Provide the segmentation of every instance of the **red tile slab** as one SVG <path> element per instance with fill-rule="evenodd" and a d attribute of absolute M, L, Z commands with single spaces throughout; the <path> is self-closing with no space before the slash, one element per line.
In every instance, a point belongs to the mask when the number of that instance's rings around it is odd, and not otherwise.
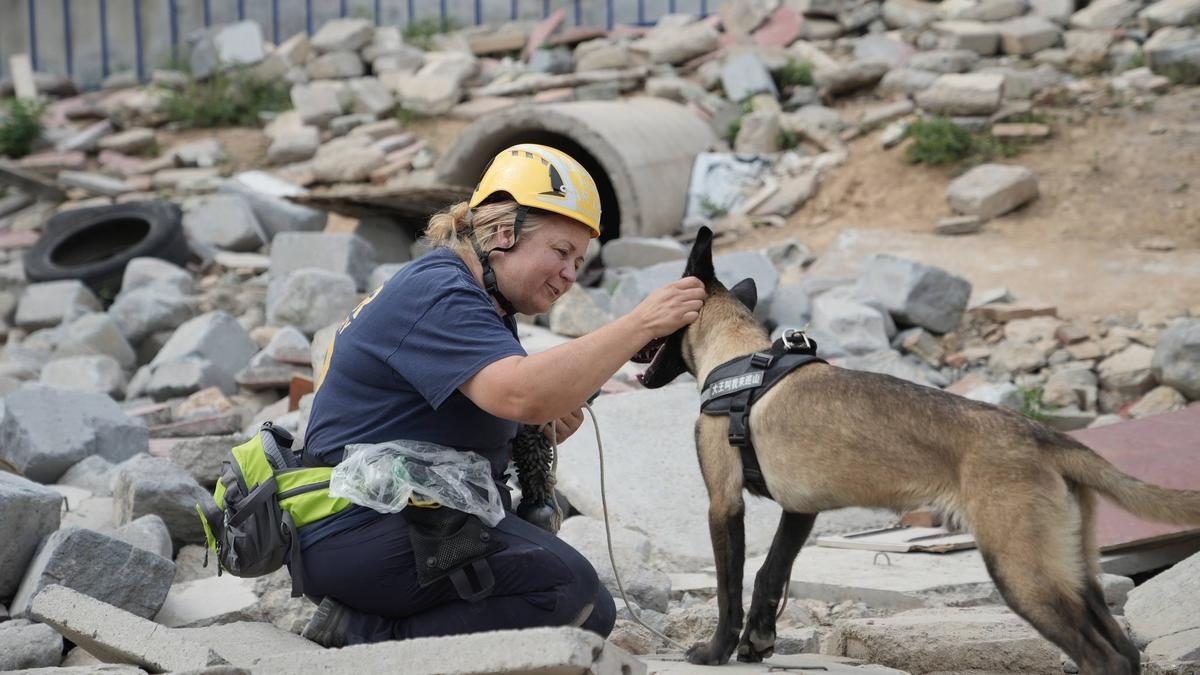
<path fill-rule="evenodd" d="M 1193 405 L 1183 410 L 1092 429 L 1079 430 L 1070 434 L 1093 449 L 1123 471 L 1134 477 L 1163 487 L 1179 489 L 1200 489 L 1200 405 Z M 1175 526 L 1141 520 L 1101 498 L 1097 512 L 1097 526 L 1098 542 L 1102 550 L 1109 551 L 1146 543 L 1176 538 L 1200 533 L 1200 527 Z"/>
<path fill-rule="evenodd" d="M 565 18 L 565 9 L 559 8 L 538 24 L 531 32 L 522 54 L 522 59 L 527 61 L 536 49 L 538 49 L 561 25 Z"/>
<path fill-rule="evenodd" d="M 752 33 L 752 41 L 758 45 L 778 47 L 786 47 L 799 38 L 804 20 L 800 13 L 788 6 L 781 6 L 768 18 L 765 24 Z"/>

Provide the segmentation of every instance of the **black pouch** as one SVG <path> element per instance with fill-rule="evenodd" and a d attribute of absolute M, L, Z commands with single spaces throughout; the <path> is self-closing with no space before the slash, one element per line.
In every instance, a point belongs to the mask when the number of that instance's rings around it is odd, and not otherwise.
<path fill-rule="evenodd" d="M 409 525 L 409 537 L 413 549 L 419 583 L 423 588 L 447 576 L 461 598 L 469 602 L 476 602 L 490 596 L 494 589 L 495 578 L 485 558 L 508 547 L 477 516 L 445 507 L 425 508 L 410 504 L 401 511 Z"/>

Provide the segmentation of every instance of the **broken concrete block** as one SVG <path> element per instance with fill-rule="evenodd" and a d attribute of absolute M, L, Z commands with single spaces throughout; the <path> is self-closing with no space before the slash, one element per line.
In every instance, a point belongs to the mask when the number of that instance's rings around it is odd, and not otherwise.
<path fill-rule="evenodd" d="M 223 373 L 231 378 L 247 364 L 252 356 L 258 351 L 257 346 L 233 316 L 221 311 L 213 311 L 190 320 L 180 326 L 151 362 L 153 366 L 192 357 L 209 360 Z"/>
<path fill-rule="evenodd" d="M 313 81 L 355 78 L 362 76 L 365 71 L 365 66 L 357 53 L 339 51 L 322 54 L 312 59 L 306 64 L 305 69 L 308 78 Z"/>
<path fill-rule="evenodd" d="M 35 619 L 49 625 L 76 644 L 102 660 L 119 663 L 133 663 L 152 672 L 168 672 L 203 668 L 225 662 L 207 646 L 193 641 L 158 624 L 86 595 L 58 585 L 51 585 L 37 595 L 30 612 Z"/>
<path fill-rule="evenodd" d="M 1200 554 L 1195 554 L 1160 573 L 1129 592 L 1125 607 L 1125 615 L 1128 619 L 1133 639 L 1140 645 L 1145 645 L 1176 633 L 1200 629 L 1200 614 L 1195 611 L 1200 605 Z"/>
<path fill-rule="evenodd" d="M 272 164 L 286 164 L 305 161 L 312 158 L 320 146 L 320 130 L 315 126 L 305 125 L 285 132 L 281 132 L 274 137 L 267 153 L 268 162 Z"/>
<path fill-rule="evenodd" d="M 80 488 L 91 492 L 94 496 L 103 497 L 111 496 L 110 484 L 115 466 L 112 462 L 102 457 L 94 455 L 85 458 L 68 469 L 58 480 L 56 484 Z"/>
<path fill-rule="evenodd" d="M 1200 399 L 1200 319 L 1188 319 L 1174 322 L 1161 334 L 1152 359 L 1152 367 L 1155 378 L 1164 385 L 1172 387 L 1191 400 Z"/>
<path fill-rule="evenodd" d="M 187 36 L 187 41 L 192 45 L 190 57 L 191 74 L 198 79 L 205 79 L 218 71 L 241 65 L 249 65 L 257 63 L 265 57 L 264 42 L 260 26 L 257 22 L 248 20 L 196 31 Z"/>
<path fill-rule="evenodd" d="M 168 560 L 172 560 L 172 553 L 173 549 L 170 532 L 162 518 L 155 514 L 149 513 L 120 526 L 112 532 L 112 536 L 137 548 L 154 553 Z"/>
<path fill-rule="evenodd" d="M 203 543 L 205 539 L 201 523 L 195 511 L 195 505 L 207 499 L 207 492 L 186 469 L 165 458 L 143 455 L 122 463 L 113 481 L 113 522 L 121 526 L 147 514 L 157 514 L 166 525 L 176 546 Z"/>
<path fill-rule="evenodd" d="M 919 609 L 885 617 L 839 620 L 823 648 L 822 653 L 849 657 L 913 672 L 1016 672 L 1028 674 L 1057 675 L 1063 672 L 1059 650 L 1022 619 L 1004 607 L 980 607 L 976 608 L 957 608 Z"/>
<path fill-rule="evenodd" d="M 1039 193 L 1037 176 L 1025 167 L 993 164 L 985 164 L 976 167 L 951 182 L 946 191 L 947 200 L 951 208 L 960 213 L 989 219 L 1005 214 L 1036 198 Z"/>
<path fill-rule="evenodd" d="M 736 103 L 740 103 L 751 96 L 764 93 L 778 99 L 779 93 L 770 72 L 756 53 L 747 51 L 734 54 L 726 58 L 721 73 L 721 79 L 726 98 Z"/>
<path fill-rule="evenodd" d="M 875 308 L 861 303 L 829 296 L 825 293 L 814 301 L 812 307 L 813 331 L 837 336 L 838 344 L 852 355 L 862 355 L 890 348 L 884 315 Z"/>
<path fill-rule="evenodd" d="M 1128 597 L 1128 593 L 1135 587 L 1133 580 L 1128 577 L 1113 574 L 1101 573 L 1100 579 L 1106 602 L 1113 614 L 1119 615 L 1124 613 L 1124 607 Z"/>
<path fill-rule="evenodd" d="M 105 394 L 115 399 L 123 398 L 126 382 L 126 378 L 121 366 L 113 357 L 106 355 L 86 355 L 60 358 L 49 361 L 42 370 L 39 380 L 42 384 L 66 390 Z"/>
<path fill-rule="evenodd" d="M 260 597 L 254 592 L 255 580 L 228 575 L 205 578 L 173 585 L 162 607 L 154 619 L 158 623 L 172 628 L 189 627 L 199 627 L 243 621 L 254 621 L 260 619 L 255 609 Z"/>
<path fill-rule="evenodd" d="M 1035 16 L 1022 16 L 999 23 L 999 28 L 1003 52 L 1010 55 L 1027 56 L 1058 44 L 1062 32 L 1060 27 L 1047 19 Z"/>
<path fill-rule="evenodd" d="M 181 438 L 172 445 L 169 454 L 171 461 L 182 467 L 201 485 L 207 487 L 213 487 L 221 470 L 221 463 L 228 460 L 230 450 L 243 441 L 240 437 L 233 435 L 204 436 Z"/>
<path fill-rule="evenodd" d="M 931 28 L 938 36 L 938 46 L 942 49 L 959 49 L 972 51 L 982 56 L 989 56 L 996 53 L 1000 40 L 999 32 L 995 26 L 981 21 L 961 20 L 954 21 L 942 21 L 932 24 Z"/>
<path fill-rule="evenodd" d="M 309 340 L 302 332 L 291 326 L 285 326 L 274 334 L 263 351 L 272 358 L 280 362 L 301 365 L 310 365 L 311 351 L 311 344 Z"/>
<path fill-rule="evenodd" d="M 1141 3 L 1128 0 L 1098 0 L 1073 13 L 1070 18 L 1070 26 L 1075 28 L 1099 30 L 1105 29 L 1109 30 L 1119 28 L 1123 22 L 1137 14 L 1141 7 Z"/>
<path fill-rule="evenodd" d="M 1146 658 L 1150 661 L 1161 661 L 1194 663 L 1200 660 L 1200 628 L 1196 628 L 1169 635 L 1153 641 L 1145 647 Z"/>
<path fill-rule="evenodd" d="M 126 267 L 123 275 L 121 291 L 124 292 L 148 286 L 159 287 L 170 287 L 180 293 L 187 294 L 193 291 L 194 281 L 190 273 L 176 265 L 163 259 L 151 257 L 139 257 L 131 260 Z"/>
<path fill-rule="evenodd" d="M 889 313 L 903 324 L 920 326 L 936 333 L 945 333 L 956 329 L 970 297 L 971 283 L 941 269 L 891 255 L 880 254 L 871 257 L 866 261 L 856 287 L 865 294 L 878 299 Z"/>
<path fill-rule="evenodd" d="M 126 415 L 112 399 L 105 395 L 62 390 L 38 384 L 28 384 L 4 398 L 0 411 L 0 457 L 9 460 L 26 478 L 45 483 L 54 482 L 71 466 L 90 455 L 99 455 L 112 461 L 122 461 L 148 449 L 148 430 L 144 424 Z"/>
<path fill-rule="evenodd" d="M 209 646 L 214 652 L 233 666 L 250 667 L 255 661 L 276 655 L 323 651 L 320 646 L 303 638 L 296 634 L 259 621 L 251 622 L 238 622 L 203 627 L 175 629 L 174 633 L 194 642 Z M 306 604 L 310 614 L 314 606 L 306 598 L 297 599 Z"/>
<path fill-rule="evenodd" d="M 220 191 L 238 193 L 248 200 L 259 222 L 271 239 L 280 232 L 321 230 L 325 226 L 327 214 L 322 211 L 302 206 L 288 201 L 287 197 L 305 194 L 305 189 L 262 171 L 249 171 L 237 174 L 223 183 Z"/>
<path fill-rule="evenodd" d="M 346 274 L 314 268 L 300 268 L 291 272 L 284 278 L 273 281 L 269 289 L 267 301 L 267 321 L 273 325 L 292 325 L 307 334 L 312 334 L 324 326 L 345 317 L 354 307 L 359 299 L 354 279 Z"/>
<path fill-rule="evenodd" d="M 88 313 L 102 311 L 101 303 L 91 290 L 78 280 L 63 280 L 30 284 L 21 294 L 14 321 L 17 326 L 28 331 L 55 326 L 65 321 L 69 321 Z"/>
<path fill-rule="evenodd" d="M 147 619 L 157 613 L 167 595 L 174 573 L 174 562 L 101 533 L 78 527 L 65 527 L 52 534 L 46 539 L 27 572 L 13 600 L 11 610 L 14 615 L 25 615 L 38 595 L 48 586 L 58 584 Z"/>
<path fill-rule="evenodd" d="M 365 289 L 370 272 L 375 266 L 374 254 L 366 241 L 354 234 L 334 233 L 305 233 L 293 232 L 280 234 L 272 243 L 270 272 L 272 279 L 287 278 L 290 273 L 301 268 L 315 268 L 348 275 L 354 280 L 357 290 Z"/>
<path fill-rule="evenodd" d="M 666 574 L 649 566 L 651 547 L 649 539 L 640 532 L 617 526 L 612 528 L 612 544 L 614 557 L 626 592 L 638 606 L 661 612 L 667 612 L 671 593 L 671 580 Z M 605 540 L 605 526 L 603 521 L 585 516 L 575 516 L 564 521 L 559 533 L 559 538 L 583 555 L 594 567 L 601 581 L 614 595 L 619 597 L 620 590 L 617 585 Z"/>
<path fill-rule="evenodd" d="M 341 100 L 344 84 L 340 82 L 323 80 L 305 84 L 298 84 L 292 87 L 290 95 L 293 106 L 299 113 L 304 124 L 320 128 L 326 127 L 333 119 L 343 115 L 346 111 Z"/>
<path fill-rule="evenodd" d="M 52 627 L 23 620 L 0 623 L 0 671 L 5 672 L 27 669 L 44 668 L 54 668 L 60 665 L 62 658 L 63 642 L 62 637 Z"/>
<path fill-rule="evenodd" d="M 151 334 L 174 330 L 193 316 L 195 312 L 195 306 L 189 298 L 179 293 L 165 292 L 167 287 L 151 286 L 120 293 L 108 311 L 123 336 L 133 345 L 141 345 Z"/>
<path fill-rule="evenodd" d="M 1140 24 L 1147 34 L 1152 33 L 1165 26 L 1184 26 L 1200 24 L 1200 4 L 1194 0 L 1160 0 L 1147 6 L 1138 13 Z"/>
<path fill-rule="evenodd" d="M 54 354 L 56 358 L 72 356 L 104 355 L 112 358 L 123 370 L 131 370 L 136 364 L 136 354 L 112 317 L 103 313 L 92 313 L 83 316 L 67 324 L 64 328 Z"/>
<path fill-rule="evenodd" d="M 286 654 L 261 658 L 253 664 L 253 673 L 267 675 L 301 672 L 331 672 L 349 668 L 357 672 L 391 671 L 397 663 L 403 663 L 405 675 L 431 675 L 452 672 L 468 673 L 485 672 L 497 675 L 539 672 L 578 673 L 584 675 L 646 675 L 646 666 L 631 655 L 594 634 L 577 628 L 562 627 L 504 631 L 359 645 L 339 649 Z"/>
<path fill-rule="evenodd" d="M 27 568 L 43 539 L 59 528 L 63 497 L 57 492 L 14 474 L 0 471 L 0 541 L 4 542 L 0 549 L 0 598 L 9 598 L 16 591 Z"/>
<path fill-rule="evenodd" d="M 265 242 L 265 234 L 248 202 L 241 195 L 231 194 L 216 194 L 207 197 L 184 214 L 183 226 L 188 235 L 197 240 L 224 250 L 239 252 L 254 252 Z"/>
<path fill-rule="evenodd" d="M 951 116 L 968 116 L 989 115 L 997 111 L 1002 105 L 1005 79 L 1002 75 L 991 73 L 974 73 L 956 74 L 942 74 L 927 88 L 916 93 L 915 98 L 919 107 L 930 113 Z"/>
<path fill-rule="evenodd" d="M 343 18 L 326 21 L 310 39 L 311 47 L 321 53 L 341 51 L 355 52 L 370 43 L 375 33 L 375 28 L 369 20 L 358 18 Z"/>
<path fill-rule="evenodd" d="M 159 401 L 192 394 L 211 387 L 216 387 L 226 393 L 233 393 L 236 389 L 236 376 L 231 377 L 208 359 L 193 356 L 181 358 L 140 369 L 129 384 L 128 391 L 129 396 L 147 396 Z"/>

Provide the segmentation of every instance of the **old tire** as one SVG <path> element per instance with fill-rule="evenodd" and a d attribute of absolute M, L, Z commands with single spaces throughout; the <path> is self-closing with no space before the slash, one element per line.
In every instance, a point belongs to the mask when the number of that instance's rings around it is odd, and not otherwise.
<path fill-rule="evenodd" d="M 25 259 L 25 273 L 28 279 L 35 282 L 77 278 L 94 290 L 102 299 L 111 300 L 120 288 L 125 267 L 130 260 L 139 257 L 157 257 L 183 266 L 191 253 L 181 224 L 182 214 L 178 206 L 166 201 L 130 203 L 73 210 L 57 214 L 48 220 L 43 235 L 27 253 Z"/>

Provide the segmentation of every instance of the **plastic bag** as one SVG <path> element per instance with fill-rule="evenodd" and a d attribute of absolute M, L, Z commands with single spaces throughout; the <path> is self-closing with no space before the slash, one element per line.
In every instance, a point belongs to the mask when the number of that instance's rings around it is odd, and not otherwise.
<path fill-rule="evenodd" d="M 499 491 L 491 475 L 490 463 L 478 454 L 420 441 L 401 440 L 378 444 L 353 444 L 346 447 L 344 459 L 332 470 L 329 494 L 384 513 L 399 513 L 407 504 L 410 496 L 419 500 L 432 501 L 447 507 L 475 515 L 493 528 L 505 515 Z"/>

